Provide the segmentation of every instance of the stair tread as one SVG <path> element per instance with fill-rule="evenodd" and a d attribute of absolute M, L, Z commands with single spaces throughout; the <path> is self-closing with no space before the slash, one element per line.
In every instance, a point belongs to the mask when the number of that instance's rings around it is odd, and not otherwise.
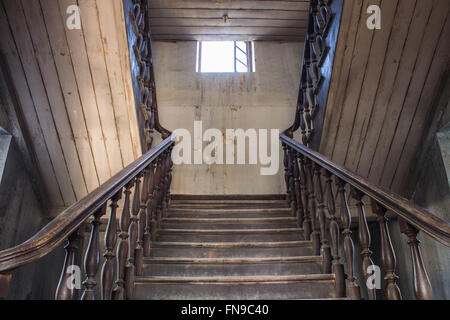
<path fill-rule="evenodd" d="M 189 233 L 268 233 L 297 232 L 301 232 L 304 230 L 300 228 L 281 228 L 279 229 L 272 228 L 268 229 L 161 229 L 160 232 L 164 232 L 166 233 L 170 232 Z"/>
<path fill-rule="evenodd" d="M 219 212 L 223 211 L 228 212 L 287 212 L 291 212 L 291 209 L 288 207 L 257 207 L 249 208 L 233 207 L 229 208 L 219 207 L 203 208 L 205 207 L 199 208 L 195 208 L 173 207 L 169 207 L 168 212 L 205 212 Z"/>
<path fill-rule="evenodd" d="M 219 248 L 226 247 L 272 247 L 295 246 L 312 246 L 312 241 L 287 241 L 265 242 L 210 242 L 206 243 L 198 242 L 175 242 L 161 241 L 159 242 L 155 242 L 151 245 L 154 247 L 167 247 L 172 246 L 179 247 L 183 246 L 190 247 L 206 247 L 210 248 L 221 247 Z"/>
<path fill-rule="evenodd" d="M 148 257 L 144 258 L 144 262 L 149 263 L 212 263 L 253 263 L 276 262 L 282 263 L 289 262 L 322 262 L 322 256 L 290 256 L 286 257 L 282 256 L 280 257 L 249 257 L 227 258 L 205 258 L 183 257 Z"/>
<path fill-rule="evenodd" d="M 162 218 L 162 222 L 168 221 L 166 222 L 228 222 L 226 223 L 233 222 L 247 222 L 270 221 L 286 221 L 286 220 L 294 222 L 298 220 L 294 217 L 290 217 L 266 217 L 248 218 L 228 217 L 222 218 L 204 218 L 196 217 L 184 218 L 172 217 Z"/>
<path fill-rule="evenodd" d="M 275 276 L 271 275 L 261 276 L 219 276 L 197 277 L 181 277 L 159 276 L 152 276 L 136 277 L 135 281 L 139 283 L 152 282 L 163 282 L 190 283 L 194 284 L 209 283 L 241 283 L 239 284 L 248 283 L 267 283 L 288 282 L 311 281 L 334 281 L 335 277 L 334 274 L 302 274 L 300 275 L 291 275 Z"/>

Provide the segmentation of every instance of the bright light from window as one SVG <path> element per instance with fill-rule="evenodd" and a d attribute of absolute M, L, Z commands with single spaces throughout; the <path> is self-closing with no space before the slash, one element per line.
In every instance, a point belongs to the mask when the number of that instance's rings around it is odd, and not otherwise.
<path fill-rule="evenodd" d="M 201 43 L 201 72 L 234 72 L 234 41 L 208 41 Z"/>
<path fill-rule="evenodd" d="M 253 43 L 241 41 L 199 41 L 197 45 L 197 53 L 196 72 L 209 73 L 245 72 L 254 71 L 254 58 L 252 57 L 253 47 Z"/>

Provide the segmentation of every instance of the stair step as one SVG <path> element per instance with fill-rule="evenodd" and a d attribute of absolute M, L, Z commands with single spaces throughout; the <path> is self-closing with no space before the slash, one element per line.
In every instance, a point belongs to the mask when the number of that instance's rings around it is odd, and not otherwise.
<path fill-rule="evenodd" d="M 293 217 L 272 217 L 270 218 L 164 218 L 162 221 L 162 227 L 170 229 L 172 228 L 203 229 L 250 229 L 273 228 L 295 228 L 297 225 L 297 219 Z"/>
<path fill-rule="evenodd" d="M 152 243 L 151 257 L 190 257 L 194 258 L 211 257 L 231 258 L 248 257 L 263 257 L 286 256 L 304 256 L 312 254 L 312 243 L 309 241 L 287 241 L 283 242 L 220 242 L 216 243 L 212 242 L 207 243 L 195 242 L 156 242 Z"/>
<path fill-rule="evenodd" d="M 210 202 L 198 203 L 184 203 L 170 202 L 170 208 L 173 209 L 233 209 L 256 209 L 275 208 L 282 209 L 289 208 L 288 202 L 282 202 L 251 202 L 217 203 Z"/>
<path fill-rule="evenodd" d="M 283 228 L 279 229 L 222 229 L 218 230 L 210 229 L 162 229 L 158 231 L 157 237 L 156 241 L 163 241 L 204 242 L 240 242 L 249 241 L 253 242 L 258 241 L 286 241 L 303 240 L 303 231 L 299 228 Z"/>
<path fill-rule="evenodd" d="M 201 277 L 247 276 L 268 275 L 277 276 L 307 274 L 319 274 L 321 271 L 322 256 L 302 256 L 298 257 L 281 257 L 245 258 L 147 258 L 144 259 L 144 276 Z"/>
<path fill-rule="evenodd" d="M 177 206 L 192 205 L 196 206 L 209 205 L 244 205 L 242 206 L 249 205 L 279 205 L 282 207 L 288 206 L 288 202 L 285 200 L 275 200 L 253 199 L 234 199 L 212 200 L 207 199 L 199 200 L 191 199 L 191 200 L 188 199 L 184 200 L 171 200 L 170 203 L 171 206 Z"/>
<path fill-rule="evenodd" d="M 171 199 L 174 201 L 187 201 L 191 200 L 196 201 L 202 201 L 206 200 L 213 201 L 220 201 L 224 200 L 227 201 L 232 200 L 239 201 L 256 200 L 261 201 L 261 200 L 265 201 L 270 200 L 286 200 L 286 194 L 274 194 L 252 195 L 235 194 L 221 195 L 206 195 L 184 194 L 171 194 Z"/>
<path fill-rule="evenodd" d="M 166 217 L 171 218 L 209 218 L 207 217 L 216 218 L 256 218 L 287 217 L 292 217 L 291 210 L 288 208 L 268 208 L 260 209 L 256 208 L 248 209 L 234 209 L 236 208 L 226 209 L 221 208 L 219 209 L 207 209 L 201 208 L 195 209 L 177 208 L 173 208 L 169 207 Z"/>
<path fill-rule="evenodd" d="M 273 276 L 210 277 L 137 277 L 135 283 L 135 299 L 174 299 L 178 300 L 217 299 L 235 300 L 262 299 L 310 299 L 331 298 L 334 286 L 334 275 L 330 274 L 307 274 L 303 275 Z"/>

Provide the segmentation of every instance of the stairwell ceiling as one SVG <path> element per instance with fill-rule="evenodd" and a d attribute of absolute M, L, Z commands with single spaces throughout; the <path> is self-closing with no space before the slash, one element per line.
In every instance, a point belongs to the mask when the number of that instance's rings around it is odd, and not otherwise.
<path fill-rule="evenodd" d="M 309 4 L 309 0 L 297 0 L 275 1 L 262 0 L 256 1 L 222 0 L 149 0 L 152 39 L 157 40 L 259 40 L 304 41 L 307 25 Z"/>

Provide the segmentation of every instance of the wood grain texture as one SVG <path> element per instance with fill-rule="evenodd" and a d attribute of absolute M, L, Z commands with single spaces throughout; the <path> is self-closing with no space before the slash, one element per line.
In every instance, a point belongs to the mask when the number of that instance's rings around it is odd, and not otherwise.
<path fill-rule="evenodd" d="M 306 24 L 309 8 L 309 1 L 213 1 L 209 0 L 181 1 L 156 0 L 149 2 L 149 11 L 153 38 L 160 40 L 214 40 L 214 36 L 220 35 L 221 39 L 228 40 L 236 40 L 234 35 L 241 35 L 239 40 L 286 40 L 303 41 L 306 34 Z"/>
<path fill-rule="evenodd" d="M 131 82 L 131 76 L 123 9 L 121 1 L 102 1 L 98 2 L 82 0 L 63 0 L 21 1 L 1 0 L 2 14 L 1 19 L 2 37 L 1 50 L 6 65 L 1 68 L 11 79 L 11 89 L 17 93 L 18 108 L 24 116 L 25 129 L 29 132 L 30 142 L 40 173 L 44 178 L 45 188 L 51 199 L 51 206 L 58 207 L 69 206 L 96 188 L 141 154 L 139 134 Z M 79 5 L 81 10 L 81 29 L 69 30 L 65 22 L 70 15 L 66 12 L 69 5 Z"/>
<path fill-rule="evenodd" d="M 36 110 L 37 117 L 44 136 L 51 162 L 65 203 L 73 203 L 76 199 L 74 191 L 58 135 L 54 122 L 47 95 L 41 75 L 41 71 L 37 62 L 31 38 L 26 25 L 21 22 L 25 20 L 20 2 L 7 0 L 3 2 L 6 9 L 16 45 L 27 80 L 28 85 Z"/>
<path fill-rule="evenodd" d="M 119 53 L 120 49 L 117 35 L 116 22 L 110 18 L 114 16 L 113 7 L 113 0 L 96 0 L 98 11 L 98 22 L 99 22 L 106 62 L 108 67 L 108 77 L 111 90 L 115 119 L 124 165 L 131 163 L 134 159 L 130 130 L 130 126 L 128 113 L 127 103 L 123 86 L 123 79 Z"/>
<path fill-rule="evenodd" d="M 74 72 L 77 83 L 82 106 L 85 117 L 87 131 L 97 172 L 99 182 L 103 184 L 111 175 L 111 171 L 107 155 L 107 151 L 101 125 L 92 77 L 92 73 L 88 59 L 83 31 L 75 29 L 70 31 L 65 27 L 65 32 L 69 49 L 71 55 Z M 66 17 L 65 8 L 71 5 L 75 5 L 78 3 L 74 0 L 64 0 L 59 2 L 60 13 L 63 24 Z"/>
<path fill-rule="evenodd" d="M 363 176 L 367 177 L 369 173 L 372 158 L 376 149 L 377 139 L 380 134 L 382 125 L 384 121 L 384 115 L 387 109 L 389 99 L 393 85 L 396 79 L 399 63 L 407 36 L 410 25 L 412 21 L 416 1 L 404 0 L 400 0 L 398 5 L 397 16 L 392 28 L 382 72 L 377 89 L 377 93 L 375 99 L 373 109 L 365 136 L 361 142 L 362 148 L 358 160 L 357 171 Z"/>
<path fill-rule="evenodd" d="M 349 3 L 344 4 L 344 12 L 336 52 L 340 54 L 333 70 L 321 143 L 320 151 L 337 163 L 367 178 L 371 182 L 403 194 L 407 173 L 415 167 L 422 137 L 426 135 L 434 111 L 432 102 L 437 93 L 443 72 L 448 68 L 447 64 L 449 48 L 442 35 L 445 31 L 444 27 L 449 13 L 449 2 L 440 0 L 428 1 L 400 0 L 395 1 L 382 0 L 378 2 L 382 9 L 381 30 L 369 30 L 366 25 L 366 21 L 369 16 L 366 12 L 368 5 L 375 3 L 366 1 L 353 1 L 351 9 Z"/>
<path fill-rule="evenodd" d="M 24 70 L 12 35 L 10 29 L 3 3 L 0 4 L 0 29 L 2 36 L 2 43 L 0 50 L 4 60 L 4 72 L 9 74 L 11 80 L 10 84 L 15 94 L 18 104 L 28 112 L 19 112 L 23 115 L 23 120 L 27 127 L 31 141 L 28 142 L 32 145 L 38 169 L 42 176 L 45 185 L 44 187 L 48 193 L 50 204 L 56 206 L 64 204 L 61 193 L 46 145 L 43 133 L 39 125 L 34 105 L 28 85 Z"/>
<path fill-rule="evenodd" d="M 73 138 L 77 147 L 77 152 L 72 152 L 70 156 L 79 158 L 84 174 L 84 182 L 88 192 L 92 191 L 99 185 L 91 148 L 85 123 L 85 119 L 78 90 L 78 85 L 75 78 L 74 69 L 64 30 L 65 27 L 60 14 L 58 6 L 55 6 L 54 0 L 43 0 L 41 3 L 46 26 L 53 53 L 53 57 L 59 77 L 59 83 L 65 99 L 65 110 L 62 108 L 64 104 L 58 105 L 57 108 L 62 109 L 68 116 L 70 124 L 63 127 L 62 131 L 71 128 L 73 132 Z M 79 180 L 73 180 L 73 186 L 78 188 L 83 183 L 82 178 Z M 85 192 L 80 194 L 77 191 L 77 199 L 87 194 L 86 190 Z M 65 158 L 70 169 L 73 165 L 72 162 L 68 162 L 69 156 Z M 57 83 L 47 86 L 50 88 L 57 87 Z M 55 117 L 54 121 L 56 125 L 60 120 Z"/>
<path fill-rule="evenodd" d="M 107 68 L 102 42 L 102 38 L 98 21 L 98 12 L 95 2 L 87 0 L 79 0 L 80 10 L 84 13 L 81 17 L 83 32 L 86 45 L 86 49 L 91 69 L 94 89 L 96 95 L 98 111 L 100 116 L 100 121 L 104 137 L 110 167 L 113 174 L 123 167 L 122 153 L 120 147 L 116 125 L 114 117 L 114 113 L 111 89 L 109 83 Z"/>

